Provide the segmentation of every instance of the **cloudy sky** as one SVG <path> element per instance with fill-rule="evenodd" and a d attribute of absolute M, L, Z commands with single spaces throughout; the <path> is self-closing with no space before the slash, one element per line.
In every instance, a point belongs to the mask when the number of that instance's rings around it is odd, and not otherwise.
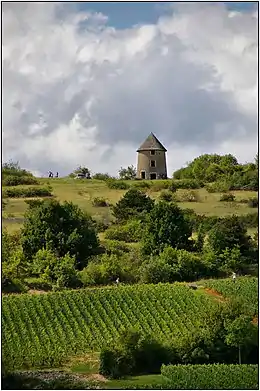
<path fill-rule="evenodd" d="M 136 150 L 152 130 L 168 150 L 167 156 L 169 174 L 202 153 L 233 153 L 241 162 L 253 160 L 257 150 L 257 33 L 258 13 L 256 3 L 67 3 L 29 3 L 3 3 L 3 34 L 2 38 L 3 80 L 3 160 L 19 161 L 21 166 L 41 175 L 46 175 L 48 170 L 59 171 L 61 175 L 66 175 L 79 165 L 87 165 L 93 172 L 108 172 L 115 175 L 121 166 L 136 164 Z"/>

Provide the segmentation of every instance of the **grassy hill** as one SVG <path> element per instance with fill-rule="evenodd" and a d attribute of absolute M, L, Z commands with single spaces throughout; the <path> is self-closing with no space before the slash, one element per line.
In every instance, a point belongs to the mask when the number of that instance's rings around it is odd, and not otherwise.
<path fill-rule="evenodd" d="M 77 180 L 68 178 L 66 179 L 61 178 L 57 179 L 41 178 L 39 180 L 41 188 L 49 185 L 53 188 L 52 192 L 54 197 L 61 201 L 72 201 L 88 212 L 95 218 L 110 221 L 112 220 L 112 215 L 109 207 L 95 207 L 92 203 L 95 197 L 103 198 L 110 204 L 115 204 L 124 194 L 127 190 L 114 189 L 110 189 L 105 181 L 91 180 Z M 190 190 L 181 189 L 177 190 L 176 196 L 180 199 L 179 206 L 183 208 L 190 208 L 199 214 L 204 214 L 208 216 L 225 216 L 235 214 L 240 215 L 254 212 L 255 211 L 246 204 L 238 201 L 252 197 L 257 197 L 257 192 L 249 191 L 232 191 L 236 198 L 236 202 L 219 202 L 221 193 L 209 193 L 203 188 L 201 189 L 191 190 L 196 194 L 197 202 L 189 202 L 185 201 L 185 195 Z M 22 218 L 28 206 L 25 198 L 9 198 L 3 216 L 3 224 L 11 231 L 19 229 L 22 224 Z M 146 181 L 151 187 L 147 189 L 147 193 L 154 199 L 158 198 L 163 188 L 163 181 Z M 139 181 L 126 181 L 129 186 L 137 186 Z M 19 188 L 24 186 L 16 186 Z"/>
<path fill-rule="evenodd" d="M 2 358 L 5 368 L 15 369 L 25 367 L 52 367 L 59 366 L 61 362 L 72 356 L 85 354 L 91 351 L 99 351 L 101 347 L 117 337 L 121 330 L 134 327 L 146 335 L 151 334 L 156 340 L 169 343 L 184 337 L 188 337 L 199 330 L 210 331 L 210 325 L 205 322 L 206 318 L 218 308 L 222 303 L 204 289 L 193 290 L 183 283 L 169 284 L 124 286 L 67 291 L 37 295 L 24 294 L 4 296 L 2 300 Z M 238 279 L 240 286 L 251 292 L 251 296 L 256 303 L 258 299 L 257 289 L 258 279 L 242 277 Z M 222 285 L 229 286 L 229 280 L 223 280 Z"/>

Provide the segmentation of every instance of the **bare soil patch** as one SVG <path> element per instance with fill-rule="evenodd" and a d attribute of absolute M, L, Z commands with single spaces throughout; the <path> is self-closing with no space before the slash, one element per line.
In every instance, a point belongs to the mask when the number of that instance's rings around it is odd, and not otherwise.
<path fill-rule="evenodd" d="M 204 291 L 208 294 L 212 296 L 217 300 L 220 302 L 225 302 L 226 300 L 220 293 L 213 289 L 207 288 L 205 288 Z"/>

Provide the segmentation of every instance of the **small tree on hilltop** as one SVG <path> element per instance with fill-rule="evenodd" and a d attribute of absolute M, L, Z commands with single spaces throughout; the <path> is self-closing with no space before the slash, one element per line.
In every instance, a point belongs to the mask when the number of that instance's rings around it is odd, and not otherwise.
<path fill-rule="evenodd" d="M 159 201 L 154 207 L 147 218 L 145 234 L 143 235 L 142 246 L 143 252 L 146 254 L 158 253 L 163 250 L 166 246 L 170 246 L 174 248 L 181 249 L 190 248 L 190 243 L 189 238 L 191 237 L 192 233 L 191 225 L 187 222 L 181 209 L 176 204 Z"/>
<path fill-rule="evenodd" d="M 237 216 L 233 215 L 217 222 L 214 226 L 209 232 L 207 241 L 208 245 L 213 252 L 218 255 L 222 253 L 226 249 L 231 249 L 235 247 L 239 249 L 242 255 L 249 250 L 250 246 L 250 238 L 247 234 L 247 231 L 245 227 L 239 220 Z"/>
<path fill-rule="evenodd" d="M 154 201 L 148 196 L 143 192 L 135 188 L 131 188 L 133 189 L 129 189 L 113 208 L 113 213 L 117 220 L 118 221 L 123 221 L 133 217 L 140 216 L 144 211 L 149 213 L 152 209 L 154 205 Z"/>
<path fill-rule="evenodd" d="M 136 175 L 136 168 L 132 165 L 126 168 L 122 168 L 122 166 L 119 171 L 119 178 L 123 180 L 131 180 L 135 179 Z"/>
<path fill-rule="evenodd" d="M 30 204 L 25 216 L 24 226 L 21 232 L 21 240 L 24 254 L 28 260 L 31 260 L 36 253 L 42 249 L 48 249 L 52 251 L 59 257 L 64 257 L 67 253 L 71 256 L 75 256 L 77 269 L 81 269 L 87 264 L 87 260 L 95 251 L 99 245 L 98 239 L 94 227 L 94 223 L 91 217 L 81 210 L 78 206 L 68 202 L 61 204 L 55 200 L 46 200 Z"/>
<path fill-rule="evenodd" d="M 78 174 L 82 174 L 86 176 L 86 177 L 90 177 L 90 171 L 87 167 L 83 166 L 79 166 L 78 168 L 73 171 L 73 173 L 72 173 L 68 176 L 73 177 Z"/>

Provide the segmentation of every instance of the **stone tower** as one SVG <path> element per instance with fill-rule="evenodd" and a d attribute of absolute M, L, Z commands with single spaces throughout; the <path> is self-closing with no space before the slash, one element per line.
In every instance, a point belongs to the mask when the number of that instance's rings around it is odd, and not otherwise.
<path fill-rule="evenodd" d="M 150 134 L 137 151 L 138 155 L 137 170 L 137 179 L 167 179 L 166 154 L 167 150 L 165 148 L 156 137 L 152 132 Z"/>

